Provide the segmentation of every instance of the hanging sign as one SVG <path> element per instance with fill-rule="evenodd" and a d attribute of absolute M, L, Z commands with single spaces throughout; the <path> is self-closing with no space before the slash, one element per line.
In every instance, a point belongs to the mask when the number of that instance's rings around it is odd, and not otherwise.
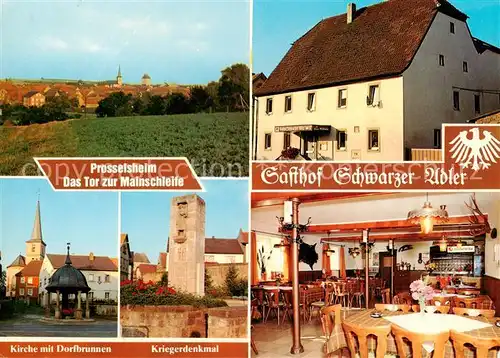
<path fill-rule="evenodd" d="M 475 246 L 460 246 L 462 247 L 454 246 L 450 246 L 447 248 L 447 252 L 450 253 L 474 253 L 475 251 Z"/>

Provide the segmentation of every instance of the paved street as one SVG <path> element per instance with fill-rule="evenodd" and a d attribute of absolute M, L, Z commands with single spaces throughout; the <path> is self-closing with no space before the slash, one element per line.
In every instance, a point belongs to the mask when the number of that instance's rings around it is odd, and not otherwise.
<path fill-rule="evenodd" d="M 73 324 L 55 324 L 40 322 L 41 316 L 29 316 L 12 320 L 4 321 L 0 321 L 0 337 L 11 336 L 38 337 L 117 337 L 117 322 L 109 320 L 99 320 L 86 324 L 77 323 Z"/>

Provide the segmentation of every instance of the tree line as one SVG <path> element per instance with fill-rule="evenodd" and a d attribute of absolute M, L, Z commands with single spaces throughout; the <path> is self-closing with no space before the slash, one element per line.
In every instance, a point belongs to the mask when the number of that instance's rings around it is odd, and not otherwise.
<path fill-rule="evenodd" d="M 222 70 L 220 80 L 210 82 L 205 86 L 194 86 L 190 88 L 190 92 L 188 96 L 181 93 L 174 93 L 164 96 L 152 95 L 145 93 L 140 96 L 134 96 L 120 92 L 113 93 L 100 101 L 95 112 L 98 117 L 111 117 L 141 115 L 159 115 L 210 112 L 229 112 L 244 111 L 248 109 L 250 77 L 249 68 L 244 64 L 234 64 Z M 82 114 L 72 113 L 78 111 L 78 101 L 74 98 L 68 98 L 67 94 L 62 95 L 48 99 L 44 105 L 39 107 L 27 107 L 21 104 L 5 104 L 1 106 L 0 126 L 8 121 L 12 125 L 22 125 L 39 124 L 54 121 L 62 121 L 74 118 L 80 118 Z"/>
<path fill-rule="evenodd" d="M 140 96 L 135 96 L 121 92 L 115 92 L 100 101 L 96 111 L 97 117 L 115 117 L 139 115 L 161 115 L 224 111 L 231 112 L 248 110 L 249 86 L 249 68 L 243 64 L 235 64 L 221 71 L 221 76 L 218 81 L 213 81 L 204 86 L 191 86 L 188 97 L 181 93 L 173 93 L 163 96 L 144 93 Z"/>

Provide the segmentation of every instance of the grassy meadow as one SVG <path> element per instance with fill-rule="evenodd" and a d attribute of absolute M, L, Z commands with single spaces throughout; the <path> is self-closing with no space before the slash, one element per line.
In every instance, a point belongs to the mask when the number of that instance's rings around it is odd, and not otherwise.
<path fill-rule="evenodd" d="M 199 176 L 248 176 L 248 136 L 249 126 L 248 113 L 215 113 L 213 114 L 190 114 L 162 116 L 99 118 L 91 118 L 15 127 L 0 127 L 0 175 L 36 175 L 32 157 L 188 157 Z M 236 163 L 242 167 L 239 171 Z"/>

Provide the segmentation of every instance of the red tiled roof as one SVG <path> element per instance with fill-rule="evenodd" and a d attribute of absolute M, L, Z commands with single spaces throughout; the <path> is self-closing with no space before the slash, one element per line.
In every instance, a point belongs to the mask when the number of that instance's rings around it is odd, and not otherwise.
<path fill-rule="evenodd" d="M 289 51 L 261 87 L 255 90 L 256 95 L 266 95 L 326 86 L 384 77 L 399 75 L 410 65 L 434 18 L 438 11 L 463 21 L 468 17 L 444 0 L 388 0 L 375 5 L 358 9 L 352 23 L 348 24 L 346 14 L 331 17 L 321 21 L 293 44 Z"/>
<path fill-rule="evenodd" d="M 157 266 L 152 264 L 140 264 L 137 268 L 137 270 L 141 272 L 142 274 L 155 273 L 157 269 Z"/>
<path fill-rule="evenodd" d="M 18 273 L 16 275 L 27 277 L 30 276 L 39 276 L 43 261 L 41 260 L 32 260 L 31 262 Z"/>
<path fill-rule="evenodd" d="M 242 249 L 237 239 L 230 239 L 210 238 L 205 239 L 205 254 L 243 254 Z"/>
<path fill-rule="evenodd" d="M 134 262 L 140 263 L 138 262 L 146 263 L 150 264 L 150 261 L 146 254 L 144 253 L 134 253 Z"/>
<path fill-rule="evenodd" d="M 91 262 L 88 255 L 71 255 L 70 258 L 74 267 L 80 270 L 95 271 L 116 271 L 118 270 L 117 266 L 110 257 L 94 256 L 94 260 Z M 65 264 L 66 255 L 56 254 L 47 254 L 47 256 L 50 261 L 55 269 L 59 268 Z"/>

